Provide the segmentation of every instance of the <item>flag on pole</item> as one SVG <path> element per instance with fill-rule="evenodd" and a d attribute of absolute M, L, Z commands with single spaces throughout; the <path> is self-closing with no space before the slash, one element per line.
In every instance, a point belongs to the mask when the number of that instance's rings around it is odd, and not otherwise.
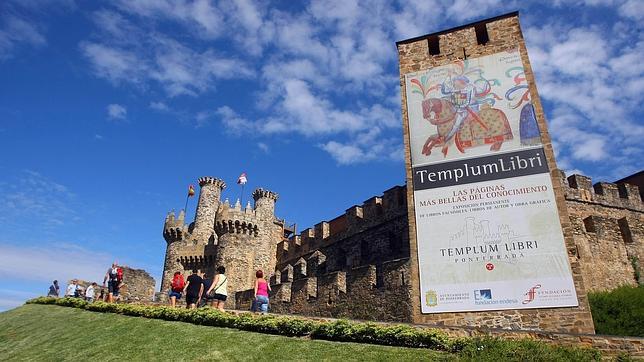
<path fill-rule="evenodd" d="M 247 183 L 247 179 L 246 174 L 244 171 L 239 177 L 237 181 L 237 183 L 241 185 L 245 185 Z"/>
<path fill-rule="evenodd" d="M 191 197 L 195 195 L 194 185 L 193 187 L 193 185 L 189 185 L 188 196 L 189 197 Z"/>

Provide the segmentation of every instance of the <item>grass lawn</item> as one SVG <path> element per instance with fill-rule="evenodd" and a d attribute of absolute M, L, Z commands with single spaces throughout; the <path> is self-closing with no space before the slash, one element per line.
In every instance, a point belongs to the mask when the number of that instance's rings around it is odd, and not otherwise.
<path fill-rule="evenodd" d="M 110 314 L 97 313 L 56 306 L 31 304 L 0 314 L 0 360 L 119 360 L 123 361 L 138 360 L 229 360 L 237 361 L 256 360 L 268 361 L 299 360 L 363 360 L 374 361 L 394 360 L 398 361 L 413 360 L 453 360 L 455 355 L 422 349 L 390 347 L 364 344 L 331 342 L 269 335 L 224 328 L 200 326 L 179 322 L 174 322 Z"/>

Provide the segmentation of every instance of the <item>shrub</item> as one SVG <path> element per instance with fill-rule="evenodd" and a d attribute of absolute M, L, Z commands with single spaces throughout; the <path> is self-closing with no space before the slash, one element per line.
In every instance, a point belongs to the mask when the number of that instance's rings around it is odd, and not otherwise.
<path fill-rule="evenodd" d="M 589 301 L 595 327 L 596 333 L 601 334 L 628 336 L 644 337 L 644 286 L 633 287 L 629 286 L 623 286 L 608 292 L 600 292 L 588 293 Z"/>
<path fill-rule="evenodd" d="M 601 361 L 601 353 L 595 349 L 572 347 L 566 347 L 551 345 L 538 341 L 526 339 L 516 340 L 506 340 L 498 338 L 488 337 L 477 337 L 469 340 L 458 353 L 461 358 L 479 361 L 504 361 L 508 360 L 523 361 Z"/>
<path fill-rule="evenodd" d="M 28 304 L 52 304 L 83 309 L 96 312 L 111 313 L 172 321 L 181 321 L 195 324 L 233 328 L 249 331 L 289 336 L 309 336 L 313 338 L 335 341 L 355 342 L 407 347 L 427 348 L 458 353 L 461 358 L 468 359 L 496 361 L 507 360 L 528 360 L 532 361 L 557 360 L 592 361 L 601 357 L 598 350 L 551 346 L 539 341 L 527 340 L 512 341 L 495 338 L 451 338 L 445 332 L 435 329 L 419 328 L 408 325 L 384 325 L 373 323 L 363 323 L 340 320 L 331 322 L 310 320 L 299 318 L 271 315 L 257 315 L 246 313 L 236 315 L 209 308 L 192 310 L 162 306 L 152 306 L 132 304 L 110 304 L 102 302 L 88 303 L 82 300 L 73 298 L 65 298 L 59 299 L 42 297 L 27 301 Z"/>
<path fill-rule="evenodd" d="M 401 325 L 383 326 L 371 323 L 355 323 L 344 320 L 339 320 L 331 323 L 321 323 L 312 332 L 310 337 L 315 338 L 339 341 L 368 343 L 397 346 L 430 348 L 440 350 L 452 350 L 452 345 L 449 337 L 446 333 L 437 330 L 416 328 L 406 325 Z"/>

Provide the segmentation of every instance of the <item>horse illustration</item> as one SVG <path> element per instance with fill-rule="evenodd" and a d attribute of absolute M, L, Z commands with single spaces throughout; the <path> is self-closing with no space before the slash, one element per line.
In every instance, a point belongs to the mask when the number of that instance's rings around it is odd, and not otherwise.
<path fill-rule="evenodd" d="M 478 112 L 470 108 L 466 108 L 467 116 L 452 137 L 446 139 L 455 124 L 457 116 L 457 108 L 448 99 L 430 98 L 422 101 L 423 117 L 432 124 L 436 126 L 439 133 L 429 136 L 423 147 L 422 154 L 429 156 L 434 147 L 442 147 L 442 153 L 446 158 L 450 142 L 452 138 L 456 147 L 463 154 L 467 148 L 483 145 L 491 144 L 490 151 L 498 151 L 504 142 L 512 139 L 513 135 L 507 118 L 503 111 L 492 107 L 488 104 L 481 104 Z"/>

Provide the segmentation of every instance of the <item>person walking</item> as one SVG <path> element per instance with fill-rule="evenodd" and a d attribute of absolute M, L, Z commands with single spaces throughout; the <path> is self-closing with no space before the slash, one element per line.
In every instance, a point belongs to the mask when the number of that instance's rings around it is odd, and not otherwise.
<path fill-rule="evenodd" d="M 112 267 L 107 270 L 107 271 L 103 281 L 103 287 L 105 287 L 106 280 L 108 283 L 108 289 L 107 302 L 110 303 L 115 302 L 115 299 L 119 297 L 119 290 L 123 283 L 123 270 L 118 266 L 117 262 L 113 262 Z"/>
<path fill-rule="evenodd" d="M 65 297 L 73 297 L 76 295 L 78 287 L 77 280 L 75 279 L 73 279 L 71 283 L 67 286 L 66 290 Z"/>
<path fill-rule="evenodd" d="M 201 297 L 203 292 L 203 278 L 199 275 L 197 270 L 193 270 L 193 272 L 187 279 L 187 283 L 183 290 L 186 296 L 186 309 L 195 309 L 197 304 Z"/>
<path fill-rule="evenodd" d="M 198 308 L 213 304 L 214 302 L 214 295 L 207 293 L 207 291 L 211 289 L 210 288 L 212 285 L 213 281 L 212 274 L 208 273 L 208 274 L 204 273 L 203 278 L 203 280 L 204 292 L 200 301 L 198 304 Z"/>
<path fill-rule="evenodd" d="M 227 277 L 225 274 L 225 267 L 220 265 L 217 269 L 217 273 L 211 285 L 206 294 L 210 296 L 211 290 L 214 294 L 211 306 L 216 308 L 221 311 L 224 311 L 224 305 L 227 298 Z"/>
<path fill-rule="evenodd" d="M 254 305 L 254 311 L 259 311 L 263 314 L 268 313 L 269 299 L 269 292 L 271 289 L 269 284 L 264 278 L 264 274 L 262 270 L 256 270 L 256 279 L 254 287 L 254 294 L 255 298 Z"/>
<path fill-rule="evenodd" d="M 52 285 L 49 288 L 49 290 L 47 296 L 50 297 L 58 298 L 59 296 L 60 288 L 57 280 L 54 280 Z"/>
<path fill-rule="evenodd" d="M 86 289 L 85 294 L 85 300 L 91 303 L 94 301 L 95 297 L 95 289 L 98 283 L 94 282 Z"/>
<path fill-rule="evenodd" d="M 185 286 L 185 281 L 181 272 L 177 271 L 174 274 L 171 284 L 171 288 L 169 294 L 170 304 L 173 309 L 176 305 L 176 301 L 181 299 L 183 290 Z"/>

